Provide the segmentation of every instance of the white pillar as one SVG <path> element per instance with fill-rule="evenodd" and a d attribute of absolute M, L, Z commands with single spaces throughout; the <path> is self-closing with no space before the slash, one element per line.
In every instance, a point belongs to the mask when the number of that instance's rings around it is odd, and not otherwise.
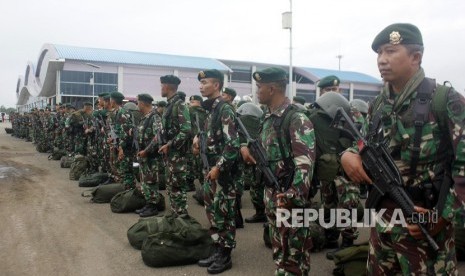
<path fill-rule="evenodd" d="M 122 66 L 118 66 L 118 85 L 117 90 L 121 92 L 122 91 L 124 91 L 124 67 Z"/>
<path fill-rule="evenodd" d="M 254 64 L 251 69 L 251 87 L 252 99 L 253 103 L 257 104 L 258 102 L 256 93 L 257 91 L 256 82 L 254 78 L 253 79 L 253 74 L 256 70 L 256 66 Z"/>
<path fill-rule="evenodd" d="M 62 99 L 61 98 L 61 70 L 57 70 L 56 73 L 56 103 L 61 103 Z"/>
<path fill-rule="evenodd" d="M 349 101 L 352 101 L 354 96 L 354 85 L 355 84 L 351 83 L 349 85 Z"/>

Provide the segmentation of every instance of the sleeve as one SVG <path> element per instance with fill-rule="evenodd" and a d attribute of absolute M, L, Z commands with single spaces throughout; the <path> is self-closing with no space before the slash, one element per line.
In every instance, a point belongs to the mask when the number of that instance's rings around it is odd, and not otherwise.
<path fill-rule="evenodd" d="M 190 114 L 188 107 L 183 103 L 179 103 L 178 106 L 177 118 L 179 125 L 179 131 L 173 139 L 172 139 L 171 143 L 174 148 L 179 149 L 181 148 L 190 137 L 192 130 L 192 128 Z"/>
<path fill-rule="evenodd" d="M 289 127 L 291 142 L 291 147 L 293 154 L 293 159 L 295 166 L 294 179 L 292 184 L 286 193 L 291 194 L 293 203 L 296 206 L 301 207 L 305 207 L 308 202 L 312 177 L 315 163 L 315 136 L 313 126 L 311 122 L 304 114 L 296 113 L 292 119 Z"/>
<path fill-rule="evenodd" d="M 224 143 L 224 148 L 222 153 L 216 164 L 220 171 L 225 171 L 231 168 L 234 163 L 238 158 L 239 150 L 240 143 L 238 134 L 235 123 L 235 114 L 231 107 L 225 104 L 221 116 L 222 128 Z"/>
<path fill-rule="evenodd" d="M 121 112 L 120 110 L 121 117 L 120 115 L 118 119 L 118 123 L 119 127 L 117 129 L 118 132 L 116 133 L 120 139 L 119 144 L 123 149 L 128 147 L 130 146 L 132 141 L 132 137 L 130 133 L 130 131 L 133 127 L 132 119 L 132 115 L 128 112 Z"/>

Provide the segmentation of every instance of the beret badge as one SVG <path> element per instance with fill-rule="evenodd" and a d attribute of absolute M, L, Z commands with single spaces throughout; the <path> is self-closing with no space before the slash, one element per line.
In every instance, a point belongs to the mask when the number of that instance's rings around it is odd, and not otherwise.
<path fill-rule="evenodd" d="M 261 79 L 261 77 L 259 73 L 255 73 L 254 76 L 257 81 L 260 81 Z"/>
<path fill-rule="evenodd" d="M 396 45 L 401 43 L 403 39 L 402 38 L 399 32 L 395 31 L 393 31 L 392 33 L 391 31 L 390 38 L 390 44 Z"/>
<path fill-rule="evenodd" d="M 205 78 L 206 76 L 204 71 L 200 71 L 199 73 L 199 77 L 201 78 Z"/>

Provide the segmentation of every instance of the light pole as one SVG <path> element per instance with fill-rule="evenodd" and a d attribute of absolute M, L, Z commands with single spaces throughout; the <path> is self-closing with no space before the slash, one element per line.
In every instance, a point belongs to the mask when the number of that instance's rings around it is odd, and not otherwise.
<path fill-rule="evenodd" d="M 84 63 L 87 65 L 93 68 L 92 71 L 92 77 L 90 82 L 92 85 L 92 104 L 94 110 L 95 108 L 95 78 L 94 80 L 95 73 L 95 69 L 100 69 L 101 67 L 97 65 L 90 63 Z"/>
<path fill-rule="evenodd" d="M 292 101 L 293 93 L 294 93 L 293 84 L 292 55 L 292 0 L 290 0 L 290 10 L 291 11 L 282 13 L 282 28 L 285 29 L 289 29 L 290 38 L 289 49 L 290 60 L 289 63 L 289 89 L 288 96 Z"/>
<path fill-rule="evenodd" d="M 338 68 L 340 72 L 341 68 L 341 60 L 343 57 L 344 56 L 340 54 L 335 57 L 338 58 L 339 62 L 338 63 Z"/>

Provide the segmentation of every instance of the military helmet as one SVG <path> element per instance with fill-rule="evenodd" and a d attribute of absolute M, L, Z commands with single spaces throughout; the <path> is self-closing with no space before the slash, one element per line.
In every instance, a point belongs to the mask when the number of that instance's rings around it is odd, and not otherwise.
<path fill-rule="evenodd" d="M 303 112 L 307 111 L 307 110 L 304 105 L 303 105 L 299 103 L 293 103 L 293 105 L 297 107 L 299 111 Z"/>
<path fill-rule="evenodd" d="M 261 118 L 263 114 L 263 112 L 259 107 L 252 103 L 248 102 L 247 102 L 243 104 L 237 109 L 237 113 L 242 116 L 249 115 L 254 117 Z"/>
<path fill-rule="evenodd" d="M 362 113 L 368 113 L 368 104 L 364 101 L 360 99 L 355 99 L 351 101 L 350 102 L 350 107 Z"/>
<path fill-rule="evenodd" d="M 334 92 L 326 92 L 320 97 L 315 101 L 316 105 L 326 112 L 330 117 L 334 119 L 335 116 L 337 111 L 337 108 L 342 107 L 348 115 L 349 113 L 350 115 L 350 106 L 349 102 L 345 97 L 338 93 Z"/>
<path fill-rule="evenodd" d="M 139 109 L 137 105 L 135 103 L 131 102 L 126 102 L 128 103 L 124 104 L 123 108 L 124 106 L 124 110 L 125 109 L 129 111 L 138 111 Z"/>

